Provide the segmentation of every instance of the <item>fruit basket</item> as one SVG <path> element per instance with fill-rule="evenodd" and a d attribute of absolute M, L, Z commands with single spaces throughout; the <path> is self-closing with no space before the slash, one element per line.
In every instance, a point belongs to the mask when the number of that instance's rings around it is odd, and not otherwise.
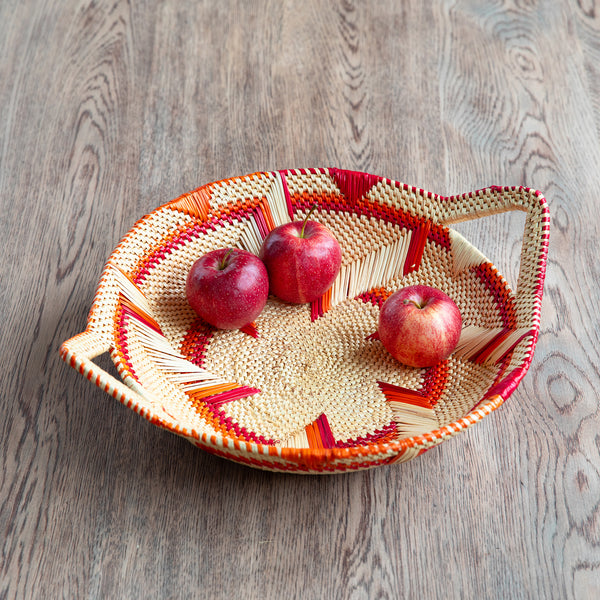
<path fill-rule="evenodd" d="M 183 437 L 207 452 L 256 468 L 298 473 L 328 473 L 363 469 L 410 460 L 488 416 L 512 394 L 531 364 L 538 335 L 549 231 L 549 211 L 541 192 L 521 187 L 493 187 L 446 198 L 379 176 L 345 170 L 320 168 L 261 172 L 211 183 L 164 204 L 137 222 L 111 254 L 102 272 L 85 331 L 64 342 L 59 350 L 63 359 L 91 382 L 153 424 Z M 271 297 L 257 320 L 240 330 L 216 330 L 198 318 L 185 299 L 185 281 L 191 265 L 202 253 L 232 245 L 257 254 L 265 237 L 276 225 L 303 218 L 316 203 L 312 218 L 328 226 L 342 246 L 342 268 L 331 289 L 309 305 L 290 305 Z M 415 282 L 437 287 L 453 298 L 462 313 L 463 325 L 460 343 L 450 358 L 429 369 L 403 367 L 385 351 L 376 334 L 380 306 L 393 291 Z M 451 227 L 454 223 L 511 210 L 526 212 L 517 288 L 514 292 L 488 258 Z M 100 368 L 92 359 L 109 351 L 121 380 Z"/>

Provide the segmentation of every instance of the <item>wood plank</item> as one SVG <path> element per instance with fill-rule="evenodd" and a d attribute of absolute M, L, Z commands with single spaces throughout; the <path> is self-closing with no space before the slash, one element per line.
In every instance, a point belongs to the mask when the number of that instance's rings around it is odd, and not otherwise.
<path fill-rule="evenodd" d="M 484 3 L 447 0 L 440 3 L 332 0 L 180 3 L 172 1 L 9 0 L 0 4 L 0 235 L 5 241 L 0 250 L 0 598 L 226 597 L 275 598 L 597 598 L 600 593 L 600 494 L 598 270 L 600 139 L 600 10 L 594 1 Z M 552 213 L 551 242 L 540 337 L 531 369 L 507 404 L 477 426 L 408 463 L 338 476 L 290 476 L 260 472 L 214 457 L 149 424 L 87 382 L 58 358 L 59 343 L 83 330 L 103 263 L 132 223 L 157 206 L 206 182 L 260 170 L 331 165 L 379 174 L 448 196 L 493 184 L 530 186 L 545 193 Z M 517 282 L 522 215 L 510 214 L 457 227 Z M 109 357 L 102 356 L 98 364 L 112 371 Z"/>

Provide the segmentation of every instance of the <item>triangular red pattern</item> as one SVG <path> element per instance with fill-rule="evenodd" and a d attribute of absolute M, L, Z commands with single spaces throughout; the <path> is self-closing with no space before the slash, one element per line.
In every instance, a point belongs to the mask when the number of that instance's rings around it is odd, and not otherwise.
<path fill-rule="evenodd" d="M 333 178 L 345 198 L 353 203 L 355 203 L 364 197 L 369 191 L 373 187 L 379 183 L 382 179 L 381 177 L 360 172 L 337 169 L 329 169 L 329 173 Z"/>

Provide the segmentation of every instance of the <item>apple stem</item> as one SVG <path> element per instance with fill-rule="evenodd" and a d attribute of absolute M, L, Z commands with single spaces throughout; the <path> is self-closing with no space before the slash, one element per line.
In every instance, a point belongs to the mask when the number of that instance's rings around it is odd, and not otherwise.
<path fill-rule="evenodd" d="M 306 224 L 308 220 L 311 215 L 315 210 L 317 208 L 318 204 L 315 203 L 311 208 L 305 218 L 301 229 L 299 237 L 304 239 L 304 232 Z"/>
<path fill-rule="evenodd" d="M 425 306 L 424 305 L 414 300 L 410 299 L 405 299 L 403 302 L 404 305 L 413 304 L 416 308 L 421 309 Z"/>
<path fill-rule="evenodd" d="M 232 253 L 234 250 L 234 248 L 230 248 L 223 257 L 219 265 L 219 270 L 223 270 L 227 266 L 229 257 Z"/>

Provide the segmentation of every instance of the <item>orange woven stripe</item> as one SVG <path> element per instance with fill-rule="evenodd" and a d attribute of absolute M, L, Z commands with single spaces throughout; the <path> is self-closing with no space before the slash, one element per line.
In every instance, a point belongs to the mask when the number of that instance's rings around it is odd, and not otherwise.
<path fill-rule="evenodd" d="M 183 195 L 168 204 L 169 208 L 173 208 L 191 216 L 205 221 L 210 211 L 210 205 L 211 191 L 210 186 L 203 186 L 193 191 Z"/>
<path fill-rule="evenodd" d="M 439 363 L 434 367 L 430 369 L 424 380 L 423 388 L 430 402 L 432 407 L 435 406 L 445 391 L 449 374 L 450 366 L 449 360 L 447 360 Z"/>
<path fill-rule="evenodd" d="M 274 228 L 274 221 L 268 204 L 264 198 L 247 198 L 228 203 L 224 206 L 210 207 L 210 196 L 214 187 L 221 182 L 217 182 L 209 187 L 196 189 L 191 195 L 185 195 L 172 202 L 169 207 L 181 210 L 187 214 L 198 217 L 202 221 L 208 221 L 209 217 L 215 222 L 248 216 L 254 210 L 259 209 L 264 216 L 265 222 L 270 229 Z M 152 263 L 161 258 L 169 244 L 177 244 L 183 235 L 193 235 L 188 225 L 177 228 L 157 242 L 140 260 L 132 270 L 132 279 L 137 280 L 146 268 L 151 268 Z M 257 173 L 251 176 L 240 178 L 242 180 L 252 180 L 265 174 Z"/>
<path fill-rule="evenodd" d="M 306 432 L 308 440 L 309 448 L 317 449 L 323 447 L 318 430 L 318 428 L 315 432 L 315 424 L 311 423 L 304 428 Z"/>
<path fill-rule="evenodd" d="M 329 311 L 331 307 L 331 299 L 332 289 L 331 287 L 319 298 L 318 298 L 311 303 L 311 320 L 314 321 Z"/>
<path fill-rule="evenodd" d="M 275 224 L 272 215 L 269 205 L 265 198 L 263 198 L 258 201 L 258 206 L 263 214 L 269 231 L 271 231 L 275 228 Z"/>
<path fill-rule="evenodd" d="M 161 255 L 167 245 L 181 238 L 181 236 L 189 231 L 189 225 L 180 225 L 164 236 L 150 248 L 147 250 L 146 254 L 142 255 L 137 262 L 132 268 L 129 277 L 133 282 L 134 284 L 139 281 L 141 275 L 147 266 L 152 264 L 156 259 L 156 257 Z"/>
<path fill-rule="evenodd" d="M 446 243 L 448 235 L 447 229 L 428 220 L 401 209 L 382 204 L 367 197 L 363 197 L 356 201 L 349 199 L 344 196 L 322 190 L 312 192 L 305 190 L 290 195 L 290 200 L 295 210 L 308 210 L 317 202 L 322 209 L 361 214 L 381 219 L 388 222 L 397 224 L 401 227 L 405 227 L 413 231 L 413 237 L 416 229 L 417 241 L 413 249 L 413 257 L 418 261 L 413 260 L 409 265 L 416 262 L 417 267 L 422 256 L 422 250 L 429 236 L 439 243 Z"/>
<path fill-rule="evenodd" d="M 322 301 L 322 305 L 323 313 L 326 313 L 331 307 L 331 300 L 332 288 L 330 287 L 325 293 L 323 296 Z"/>
<path fill-rule="evenodd" d="M 139 307 L 126 298 L 120 293 L 120 302 L 123 307 L 127 308 L 143 321 L 150 325 L 158 331 L 161 331 L 160 325 L 156 321 L 154 318 L 144 311 Z"/>
<path fill-rule="evenodd" d="M 223 392 L 232 390 L 238 388 L 238 384 L 234 383 L 225 383 L 207 387 L 189 392 L 188 395 L 193 401 L 200 400 Z"/>

